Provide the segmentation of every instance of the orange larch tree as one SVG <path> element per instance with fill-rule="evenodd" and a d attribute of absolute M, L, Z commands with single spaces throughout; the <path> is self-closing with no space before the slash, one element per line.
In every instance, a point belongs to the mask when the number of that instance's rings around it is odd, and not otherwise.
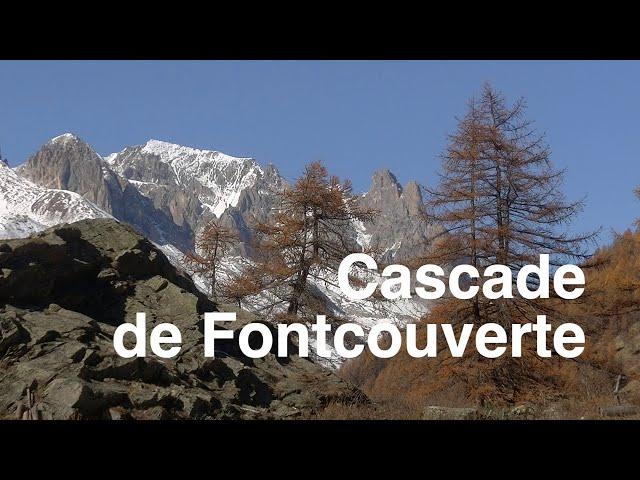
<path fill-rule="evenodd" d="M 276 208 L 268 221 L 256 225 L 256 261 L 236 280 L 245 286 L 241 289 L 244 295 L 253 288 L 253 294 L 266 293 L 262 309 L 281 309 L 294 318 L 304 309 L 317 304 L 316 297 L 311 291 L 309 280 L 332 283 L 331 275 L 336 272 L 339 264 L 345 256 L 361 249 L 351 239 L 349 232 L 353 220 L 367 221 L 372 219 L 373 211 L 363 208 L 354 195 L 349 181 L 341 182 L 338 177 L 330 175 L 321 162 L 314 162 L 306 166 L 303 173 L 292 186 L 284 188 L 279 194 Z M 253 278 L 251 282 L 247 281 L 247 277 Z"/>
<path fill-rule="evenodd" d="M 195 244 L 195 251 L 189 251 L 183 256 L 183 261 L 185 265 L 191 272 L 203 275 L 208 281 L 210 289 L 210 295 L 215 302 L 218 295 L 217 274 L 221 259 L 238 243 L 239 239 L 236 233 L 221 225 L 218 220 L 214 220 L 209 221 L 198 235 Z"/>
<path fill-rule="evenodd" d="M 525 118 L 525 103 L 522 99 L 509 106 L 502 95 L 486 84 L 480 96 L 470 101 L 467 114 L 459 122 L 457 131 L 450 137 L 448 146 L 443 156 L 440 182 L 435 189 L 427 189 L 428 205 L 432 219 L 442 224 L 444 229 L 435 240 L 433 257 L 453 263 L 463 261 L 473 264 L 481 274 L 486 266 L 496 263 L 506 265 L 515 273 L 524 265 L 539 262 L 539 254 L 549 254 L 552 266 L 574 261 L 582 261 L 589 257 L 588 246 L 597 233 L 575 234 L 570 232 L 569 225 L 582 208 L 583 201 L 566 202 L 562 189 L 564 171 L 555 169 L 550 161 L 550 151 L 543 135 L 537 132 L 531 121 Z M 489 318 L 509 324 L 513 311 L 529 319 L 536 312 L 529 307 L 533 303 L 517 296 L 511 301 L 486 299 L 480 293 L 468 305 L 476 321 Z M 532 288 L 539 283 L 539 279 L 530 276 L 528 280 Z"/>

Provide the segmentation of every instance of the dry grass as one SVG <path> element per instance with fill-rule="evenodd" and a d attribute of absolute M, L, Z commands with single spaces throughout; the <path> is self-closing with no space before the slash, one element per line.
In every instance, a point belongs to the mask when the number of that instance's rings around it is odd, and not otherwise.
<path fill-rule="evenodd" d="M 402 401 L 390 401 L 386 402 L 374 403 L 366 405 L 348 405 L 340 403 L 330 403 L 326 408 L 309 419 L 322 420 L 415 420 L 421 418 L 421 406 L 408 404 Z"/>

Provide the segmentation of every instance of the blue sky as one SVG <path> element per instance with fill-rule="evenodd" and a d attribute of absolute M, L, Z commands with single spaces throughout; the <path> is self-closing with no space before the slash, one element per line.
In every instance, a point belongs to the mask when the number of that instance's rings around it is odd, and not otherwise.
<path fill-rule="evenodd" d="M 154 138 L 202 148 L 215 149 L 233 155 L 254 157 L 261 163 L 273 162 L 288 179 L 296 176 L 306 162 L 321 158 L 333 173 L 351 178 L 357 190 L 367 189 L 372 171 L 388 167 L 403 183 L 411 179 L 433 185 L 447 134 L 455 128 L 455 117 L 464 114 L 465 102 L 488 80 L 512 99 L 523 95 L 528 101 L 529 115 L 547 135 L 556 165 L 567 168 L 566 193 L 572 199 L 587 195 L 587 206 L 574 228 L 587 230 L 603 225 L 605 241 L 611 228 L 621 232 L 640 216 L 640 205 L 631 192 L 640 182 L 640 62 L 509 62 L 505 61 L 405 62 L 324 62 L 138 62 L 5 62 L 0 62 L 0 147 L 13 166 L 22 162 L 46 140 L 63 132 L 74 132 L 104 155 Z"/>

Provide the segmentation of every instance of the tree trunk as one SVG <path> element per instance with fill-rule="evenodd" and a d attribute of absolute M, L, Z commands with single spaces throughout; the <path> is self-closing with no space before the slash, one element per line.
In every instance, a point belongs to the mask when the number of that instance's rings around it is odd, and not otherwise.
<path fill-rule="evenodd" d="M 306 280 L 308 273 L 308 268 L 306 262 L 308 224 L 306 215 L 307 209 L 305 205 L 304 211 L 305 218 L 303 224 L 303 245 L 301 249 L 298 266 L 298 273 L 296 281 L 295 281 L 291 297 L 288 308 L 288 313 L 294 315 L 298 315 L 299 306 L 299 302 L 306 284 Z"/>
<path fill-rule="evenodd" d="M 216 301 L 216 273 L 217 257 L 219 242 L 219 237 L 216 237 L 215 244 L 212 257 L 211 272 L 211 296 L 214 302 Z"/>

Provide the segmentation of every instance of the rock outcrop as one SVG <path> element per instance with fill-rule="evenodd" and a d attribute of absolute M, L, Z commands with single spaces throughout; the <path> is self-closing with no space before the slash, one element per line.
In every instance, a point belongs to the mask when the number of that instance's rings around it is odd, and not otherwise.
<path fill-rule="evenodd" d="M 361 392 L 310 361 L 294 354 L 286 358 L 278 358 L 272 353 L 261 359 L 251 359 L 243 355 L 235 339 L 221 343 L 215 358 L 204 358 L 202 314 L 217 309 L 194 285 L 190 278 L 173 267 L 160 251 L 131 228 L 111 219 L 97 219 L 54 227 L 28 239 L 11 240 L 0 243 L 0 419 L 22 416 L 49 419 L 158 419 L 291 418 L 310 415 L 330 402 L 367 402 Z M 148 332 L 156 323 L 173 322 L 182 332 L 181 354 L 171 359 L 162 359 L 152 355 L 142 358 L 124 359 L 114 352 L 112 339 L 116 326 L 125 321 L 133 321 L 138 311 L 147 312 Z"/>
<path fill-rule="evenodd" d="M 364 224 L 368 243 L 377 250 L 383 253 L 383 259 L 387 261 L 405 261 L 419 257 L 425 253 L 435 232 L 437 232 L 437 227 L 429 223 L 425 215 L 423 199 L 418 184 L 412 180 L 403 188 L 393 174 L 387 170 L 381 170 L 374 173 L 370 190 L 361 197 L 361 202 L 369 208 L 373 208 L 378 212 L 374 222 L 368 222 Z"/>

